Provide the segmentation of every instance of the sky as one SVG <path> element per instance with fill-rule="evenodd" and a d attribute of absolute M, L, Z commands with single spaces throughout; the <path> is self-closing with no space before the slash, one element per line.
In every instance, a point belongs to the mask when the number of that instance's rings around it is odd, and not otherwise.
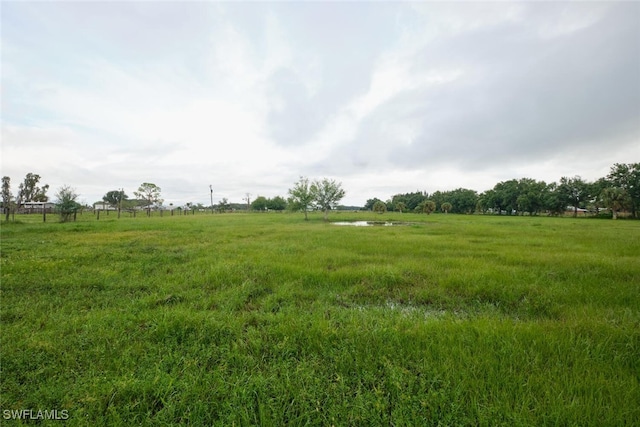
<path fill-rule="evenodd" d="M 10 176 L 14 195 L 27 172 L 38 173 L 51 198 L 62 185 L 74 187 L 82 203 L 93 204 L 109 191 L 123 188 L 130 197 L 144 181 L 160 186 L 165 204 L 201 203 L 209 206 L 212 185 L 214 204 L 223 198 L 238 204 L 245 198 L 285 196 L 300 177 L 336 179 L 347 193 L 341 204 L 361 206 L 374 197 L 385 200 L 398 193 L 469 188 L 482 193 L 501 181 L 525 177 L 552 182 L 575 174 L 590 182 L 606 175 L 614 163 L 640 162 L 640 2 L 227 2 L 109 1 L 63 2 L 1 1 L 1 175 Z"/>

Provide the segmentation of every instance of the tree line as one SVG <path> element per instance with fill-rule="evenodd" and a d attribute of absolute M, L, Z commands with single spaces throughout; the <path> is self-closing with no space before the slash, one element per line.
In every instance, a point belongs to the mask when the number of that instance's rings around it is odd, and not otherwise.
<path fill-rule="evenodd" d="M 323 210 L 326 220 L 328 211 L 335 208 L 345 194 L 340 183 L 326 178 L 312 182 L 302 176 L 289 191 L 289 199 L 278 196 L 270 199 L 259 195 L 252 203 L 249 192 L 245 195 L 246 205 L 233 203 L 224 198 L 218 204 L 207 207 L 201 204 L 188 203 L 176 209 L 186 212 L 203 211 L 209 209 L 213 212 L 227 212 L 231 210 L 247 210 L 264 211 L 268 210 L 281 211 L 286 209 L 303 211 L 307 220 L 307 211 L 311 209 Z M 117 210 L 119 218 L 122 211 L 130 212 L 135 216 L 136 211 L 142 209 L 150 216 L 152 210 L 164 210 L 161 188 L 153 183 L 145 182 L 140 185 L 137 191 L 134 191 L 135 199 L 131 199 L 122 189 L 108 191 L 103 197 L 101 202 L 95 202 L 94 207 L 98 205 L 106 206 L 107 210 Z M 50 202 L 47 193 L 49 185 L 40 186 L 40 175 L 28 172 L 23 182 L 19 184 L 18 194 L 15 198 L 11 190 L 11 179 L 7 176 L 2 177 L 2 206 L 8 222 L 11 213 L 21 209 L 28 203 L 36 202 L 41 203 Z M 66 185 L 59 189 L 55 195 L 55 207 L 63 223 L 76 218 L 76 214 L 84 208 L 78 201 L 79 194 L 74 189 Z M 46 210 L 43 204 L 42 213 L 46 222 Z M 173 212 L 174 208 L 171 203 L 169 209 Z M 100 209 L 97 210 L 98 219 Z"/>
<path fill-rule="evenodd" d="M 563 177 L 557 182 L 548 183 L 529 178 L 513 179 L 497 183 L 492 189 L 479 193 L 474 190 L 462 188 L 449 191 L 437 191 L 431 194 L 420 191 L 398 194 L 385 201 L 375 198 L 367 200 L 364 209 L 380 212 L 389 211 L 429 213 L 433 212 L 470 214 L 475 212 L 510 215 L 538 215 L 543 213 L 549 215 L 560 215 L 570 210 L 575 217 L 582 211 L 599 215 L 605 209 L 611 212 L 612 218 L 617 218 L 619 213 L 625 211 L 629 212 L 631 217 L 638 218 L 638 210 L 640 206 L 640 163 L 623 164 L 617 163 L 611 167 L 608 175 L 593 182 L 584 181 L 580 176 Z"/>
<path fill-rule="evenodd" d="M 378 212 L 392 211 L 425 213 L 429 214 L 434 212 L 467 214 L 476 213 L 507 215 L 562 215 L 570 209 L 575 217 L 580 212 L 590 212 L 597 215 L 604 212 L 616 219 L 620 212 L 628 212 L 632 218 L 637 218 L 640 205 L 640 163 L 616 163 L 611 167 L 608 175 L 593 182 L 584 181 L 580 176 L 563 177 L 557 182 L 548 183 L 530 178 L 513 179 L 497 183 L 492 189 L 479 193 L 474 190 L 463 188 L 447 191 L 437 191 L 431 194 L 421 191 L 397 194 L 385 201 L 376 198 L 368 199 L 363 209 Z M 231 203 L 225 198 L 215 205 L 206 206 L 200 203 L 189 203 L 176 209 L 184 211 L 208 210 L 222 212 L 233 210 L 277 211 L 290 210 L 303 212 L 307 220 L 309 210 L 322 210 L 325 220 L 329 211 L 336 208 L 345 194 L 341 183 L 325 178 L 311 181 L 306 177 L 301 177 L 288 192 L 288 199 L 278 196 L 271 198 L 259 196 L 252 201 L 248 192 L 245 199 L 246 204 Z M 143 208 L 149 216 L 154 209 L 163 209 L 160 187 L 153 183 L 145 182 L 134 193 L 135 199 L 130 199 L 123 189 L 108 191 L 101 201 L 117 211 L 119 216 L 122 210 L 134 213 Z M 2 204 L 7 222 L 11 213 L 30 202 L 49 202 L 49 185 L 40 185 L 41 176 L 29 172 L 20 184 L 15 198 L 11 190 L 10 176 L 2 177 Z M 66 185 L 56 190 L 55 205 L 62 221 L 68 221 L 84 208 L 78 201 L 79 194 L 72 188 Z"/>

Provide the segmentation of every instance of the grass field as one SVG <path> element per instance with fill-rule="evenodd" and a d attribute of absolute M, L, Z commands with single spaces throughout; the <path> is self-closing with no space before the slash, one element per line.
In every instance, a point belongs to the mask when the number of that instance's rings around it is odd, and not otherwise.
<path fill-rule="evenodd" d="M 410 225 L 391 227 L 343 227 L 326 224 L 314 213 L 306 223 L 301 214 L 229 214 L 127 218 L 80 216 L 75 223 L 37 222 L 41 217 L 15 217 L 20 222 L 1 224 L 1 366 L 0 407 L 3 426 L 36 423 L 8 419 L 10 410 L 66 410 L 66 425 L 360 425 L 364 426 L 449 425 L 577 425 L 612 426 L 637 425 L 640 418 L 640 222 L 564 218 L 348 213 L 332 213 L 330 220 L 410 220 Z"/>

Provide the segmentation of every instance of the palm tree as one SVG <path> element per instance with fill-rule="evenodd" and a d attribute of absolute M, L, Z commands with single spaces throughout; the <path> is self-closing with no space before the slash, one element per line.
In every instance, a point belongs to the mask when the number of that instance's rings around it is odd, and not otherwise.
<path fill-rule="evenodd" d="M 422 204 L 422 211 L 428 215 L 435 211 L 436 207 L 436 205 L 434 201 L 430 200 L 425 200 Z"/>
<path fill-rule="evenodd" d="M 612 210 L 612 218 L 617 220 L 617 213 L 628 205 L 629 200 L 627 192 L 623 189 L 619 187 L 610 187 L 606 188 L 602 191 L 602 195 L 605 205 Z"/>
<path fill-rule="evenodd" d="M 447 202 L 441 204 L 441 210 L 445 212 L 445 214 L 449 212 L 452 208 L 452 207 L 451 203 Z"/>
<path fill-rule="evenodd" d="M 384 214 L 382 213 L 386 212 L 387 208 L 385 203 L 381 201 L 377 201 L 373 206 L 373 211 L 378 213 L 380 214 Z"/>

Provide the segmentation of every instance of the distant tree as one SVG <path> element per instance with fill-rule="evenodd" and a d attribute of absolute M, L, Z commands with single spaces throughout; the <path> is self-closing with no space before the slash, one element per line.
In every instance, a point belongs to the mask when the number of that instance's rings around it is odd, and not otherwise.
<path fill-rule="evenodd" d="M 371 198 L 373 199 L 368 199 L 365 204 L 364 207 L 365 210 L 373 210 L 373 208 L 377 201 L 378 202 L 382 202 L 380 199 L 376 198 Z"/>
<path fill-rule="evenodd" d="M 517 199 L 519 195 L 518 181 L 514 179 L 501 182 L 495 185 L 493 189 L 493 199 L 494 207 L 500 215 L 504 210 L 509 215 L 518 210 Z"/>
<path fill-rule="evenodd" d="M 612 184 L 612 186 L 621 188 L 625 190 L 629 198 L 629 202 L 632 216 L 637 219 L 638 215 L 638 210 L 640 207 L 640 163 L 619 164 L 617 163 L 612 166 L 607 178 Z"/>
<path fill-rule="evenodd" d="M 113 207 L 117 209 L 118 213 L 118 218 L 120 218 L 120 213 L 122 206 L 123 202 L 127 200 L 128 196 L 121 190 L 113 190 L 106 193 L 103 197 L 103 201 Z"/>
<path fill-rule="evenodd" d="M 252 210 L 259 211 L 264 211 L 267 209 L 268 199 L 262 196 L 258 196 L 250 205 Z"/>
<path fill-rule="evenodd" d="M 218 212 L 223 213 L 227 211 L 230 207 L 230 205 L 227 198 L 222 198 L 217 207 Z"/>
<path fill-rule="evenodd" d="M 451 203 L 447 202 L 443 202 L 441 206 L 441 210 L 446 214 L 447 213 L 451 210 L 452 206 Z"/>
<path fill-rule="evenodd" d="M 474 212 L 478 198 L 477 191 L 463 188 L 459 188 L 445 193 L 444 194 L 444 199 L 452 205 L 449 211 L 456 213 L 465 213 L 469 214 Z"/>
<path fill-rule="evenodd" d="M 625 189 L 618 187 L 611 187 L 605 188 L 602 192 L 602 196 L 605 206 L 611 209 L 612 213 L 612 218 L 617 220 L 618 213 L 625 208 L 630 205 L 630 198 L 627 193 Z"/>
<path fill-rule="evenodd" d="M 430 200 L 426 200 L 421 203 L 421 212 L 425 213 L 429 215 L 430 214 L 436 210 L 436 205 L 434 201 Z"/>
<path fill-rule="evenodd" d="M 396 205 L 393 201 L 392 199 L 388 199 L 383 203 L 385 203 L 387 212 L 388 211 L 392 211 L 390 212 L 396 211 Z"/>
<path fill-rule="evenodd" d="M 436 208 L 440 207 L 440 210 L 442 205 L 442 204 L 446 202 L 444 193 L 440 191 L 436 191 L 430 195 L 429 199 L 432 200 L 436 203 Z"/>
<path fill-rule="evenodd" d="M 37 186 L 41 178 L 38 174 L 28 173 L 25 177 L 24 182 L 19 185 L 17 200 L 18 207 L 27 202 L 48 202 L 48 197 L 46 194 L 49 188 L 48 184 L 41 187 Z"/>
<path fill-rule="evenodd" d="M 531 215 L 537 215 L 539 211 L 543 209 L 543 205 L 544 197 L 548 187 L 544 181 L 539 181 L 529 178 L 522 178 L 517 183 L 516 211 L 520 214 L 527 212 Z"/>
<path fill-rule="evenodd" d="M 341 183 L 325 178 L 321 181 L 317 180 L 311 185 L 311 192 L 314 197 L 314 201 L 323 212 L 325 221 L 328 221 L 328 211 L 335 207 L 341 199 L 345 196 L 345 192 L 342 188 Z"/>
<path fill-rule="evenodd" d="M 601 209 L 606 207 L 603 197 L 603 193 L 606 188 L 615 187 L 610 181 L 605 178 L 600 178 L 589 185 L 589 193 L 591 196 L 588 202 L 587 208 L 597 214 L 599 213 Z"/>
<path fill-rule="evenodd" d="M 245 200 L 247 205 L 247 210 L 248 212 L 251 208 L 251 194 L 246 192 L 245 197 L 243 200 Z"/>
<path fill-rule="evenodd" d="M 479 198 L 477 204 L 477 210 L 483 213 L 487 213 L 488 211 L 495 212 L 495 207 L 496 205 L 495 201 L 496 197 L 496 193 L 494 189 L 488 190 L 483 193 L 479 195 Z"/>
<path fill-rule="evenodd" d="M 567 204 L 563 199 L 562 195 L 558 189 L 559 185 L 556 182 L 549 184 L 547 191 L 543 199 L 543 208 L 547 211 L 549 215 L 557 216 L 565 212 Z"/>
<path fill-rule="evenodd" d="M 387 207 L 385 203 L 381 201 L 377 201 L 373 206 L 373 211 L 378 213 L 381 214 L 386 212 L 387 211 Z"/>
<path fill-rule="evenodd" d="M 127 194 L 120 190 L 114 190 L 110 191 L 103 196 L 103 201 L 113 207 L 117 208 L 120 204 L 120 202 L 129 199 Z"/>
<path fill-rule="evenodd" d="M 407 207 L 405 203 L 403 202 L 399 202 L 395 204 L 395 210 L 400 212 L 401 213 L 407 210 Z"/>
<path fill-rule="evenodd" d="M 275 197 L 271 199 L 268 199 L 267 204 L 267 208 L 270 210 L 278 211 L 282 211 L 286 209 L 287 205 L 287 201 L 282 197 L 278 196 Z"/>
<path fill-rule="evenodd" d="M 415 208 L 423 201 L 427 198 L 427 193 L 420 191 L 416 191 L 414 192 L 401 194 L 397 194 L 393 196 L 389 204 L 392 210 L 397 210 L 397 203 L 403 203 L 405 207 L 404 210 L 407 211 L 415 211 Z"/>
<path fill-rule="evenodd" d="M 139 190 L 134 192 L 135 196 L 144 201 L 144 205 L 147 209 L 147 215 L 150 216 L 151 207 L 155 204 L 161 204 L 164 200 L 160 198 L 161 192 L 161 188 L 156 185 L 152 183 L 144 183 L 137 189 Z"/>
<path fill-rule="evenodd" d="M 60 218 L 61 222 L 68 222 L 73 216 L 74 220 L 76 212 L 82 207 L 80 203 L 77 202 L 78 195 L 74 189 L 66 185 L 60 188 L 59 188 L 56 194 L 56 206 L 60 214 Z"/>
<path fill-rule="evenodd" d="M 10 188 L 10 177 L 4 176 L 2 179 L 2 201 L 3 207 L 6 217 L 6 221 L 9 221 L 10 212 L 11 208 L 11 205 L 13 201 L 13 195 Z"/>
<path fill-rule="evenodd" d="M 294 187 L 288 190 L 288 194 L 290 195 L 289 202 L 289 206 L 294 210 L 302 210 L 305 216 L 305 220 L 308 220 L 307 210 L 312 207 L 316 197 L 308 178 L 304 177 L 300 177 L 299 181 L 294 184 Z"/>
<path fill-rule="evenodd" d="M 558 192 L 560 199 L 564 202 L 565 206 L 572 205 L 574 212 L 574 217 L 577 217 L 578 208 L 585 206 L 585 202 L 589 199 L 588 184 L 579 176 L 572 177 L 574 178 L 564 177 L 560 178 L 560 183 L 556 190 Z"/>

